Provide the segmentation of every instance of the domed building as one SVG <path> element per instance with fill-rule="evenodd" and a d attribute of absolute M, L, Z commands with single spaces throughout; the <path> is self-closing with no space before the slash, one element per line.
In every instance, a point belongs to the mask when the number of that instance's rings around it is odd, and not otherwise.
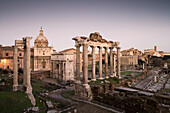
<path fill-rule="evenodd" d="M 48 41 L 46 37 L 45 37 L 43 33 L 42 26 L 39 34 L 40 35 L 36 37 L 34 44 L 34 59 L 33 63 L 34 61 L 33 65 L 34 63 L 33 71 L 41 71 L 50 70 L 51 59 L 51 55 L 53 52 L 53 47 L 48 46 Z"/>

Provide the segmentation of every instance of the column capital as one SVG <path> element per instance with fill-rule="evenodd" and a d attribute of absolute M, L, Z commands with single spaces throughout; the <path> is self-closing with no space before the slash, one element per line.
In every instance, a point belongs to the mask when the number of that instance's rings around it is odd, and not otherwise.
<path fill-rule="evenodd" d="M 85 46 L 88 46 L 88 43 L 84 43 L 81 45 Z"/>
<path fill-rule="evenodd" d="M 104 47 L 104 49 L 108 49 L 110 47 Z"/>
<path fill-rule="evenodd" d="M 110 50 L 113 50 L 114 47 L 109 47 Z"/>
<path fill-rule="evenodd" d="M 75 47 L 77 48 L 82 46 L 80 44 L 76 44 Z"/>
<path fill-rule="evenodd" d="M 97 46 L 97 48 L 102 49 L 104 47 L 102 46 Z"/>
<path fill-rule="evenodd" d="M 96 48 L 96 46 L 89 46 L 92 48 Z"/>
<path fill-rule="evenodd" d="M 117 49 L 121 49 L 121 47 L 116 47 Z"/>
<path fill-rule="evenodd" d="M 29 41 L 34 37 L 23 37 L 23 40 L 28 40 Z"/>

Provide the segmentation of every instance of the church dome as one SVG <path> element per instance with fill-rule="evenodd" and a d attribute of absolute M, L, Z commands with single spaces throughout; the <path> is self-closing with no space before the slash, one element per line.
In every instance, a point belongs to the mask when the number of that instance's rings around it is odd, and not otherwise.
<path fill-rule="evenodd" d="M 34 46 L 39 47 L 47 47 L 48 46 L 48 42 L 47 38 L 43 35 L 43 33 L 42 26 L 39 34 L 40 35 L 36 37 L 34 44 Z"/>

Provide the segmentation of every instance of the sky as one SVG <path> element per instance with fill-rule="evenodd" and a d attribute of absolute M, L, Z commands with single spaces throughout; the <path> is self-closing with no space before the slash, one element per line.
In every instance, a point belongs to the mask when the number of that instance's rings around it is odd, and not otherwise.
<path fill-rule="evenodd" d="M 31 46 L 33 46 L 34 41 L 39 34 L 39 31 L 42 25 L 44 34 L 47 38 L 49 42 L 50 46 L 52 46 L 58 51 L 70 48 L 74 48 L 74 42 L 71 38 L 78 36 L 84 36 L 88 37 L 92 32 L 99 32 L 103 38 L 109 41 L 119 41 L 122 50 L 131 48 L 132 47 L 136 48 L 142 51 L 145 49 L 152 49 L 156 45 L 159 51 L 170 52 L 170 0 L 0 0 L 0 44 L 5 45 L 14 45 L 14 40 L 20 40 L 23 38 L 21 37 L 30 36 L 34 38 L 31 41 Z"/>

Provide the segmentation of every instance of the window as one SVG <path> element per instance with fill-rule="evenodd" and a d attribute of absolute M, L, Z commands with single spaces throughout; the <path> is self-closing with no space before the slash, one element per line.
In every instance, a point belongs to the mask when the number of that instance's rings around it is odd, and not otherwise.
<path fill-rule="evenodd" d="M 45 55 L 45 51 L 43 51 L 43 55 Z"/>
<path fill-rule="evenodd" d="M 20 56 L 22 56 L 21 52 L 19 55 Z"/>
<path fill-rule="evenodd" d="M 6 56 L 8 56 L 8 53 L 6 53 Z"/>
<path fill-rule="evenodd" d="M 44 69 L 46 66 L 46 62 L 44 58 L 42 63 L 43 67 Z"/>

